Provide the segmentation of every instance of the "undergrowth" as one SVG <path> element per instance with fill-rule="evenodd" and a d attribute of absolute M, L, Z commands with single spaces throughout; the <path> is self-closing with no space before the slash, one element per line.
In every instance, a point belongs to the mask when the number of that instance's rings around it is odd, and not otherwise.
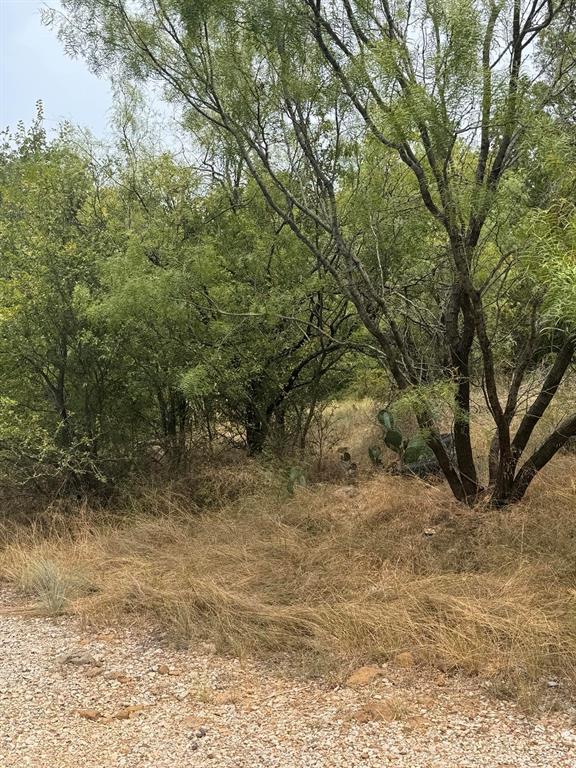
<path fill-rule="evenodd" d="M 224 468 L 206 470 L 202 489 L 211 488 L 212 504 L 198 504 L 179 488 L 139 492 L 112 514 L 81 507 L 74 511 L 53 508 L 26 524 L 10 522 L 8 515 L 2 525 L 1 575 L 26 592 L 45 613 L 75 612 L 97 622 L 141 617 L 160 625 L 174 642 L 183 646 L 201 639 L 214 641 L 222 651 L 256 654 L 291 651 L 317 658 L 323 667 L 385 661 L 408 649 L 419 664 L 489 678 L 497 690 L 529 690 L 551 676 L 570 683 L 576 680 L 576 494 L 573 481 L 575 458 L 565 455 L 541 475 L 524 502 L 504 511 L 481 509 L 471 511 L 454 502 L 445 487 L 407 478 L 378 475 L 350 488 L 329 484 L 299 489 L 289 498 L 280 479 L 255 464 L 223 479 Z"/>

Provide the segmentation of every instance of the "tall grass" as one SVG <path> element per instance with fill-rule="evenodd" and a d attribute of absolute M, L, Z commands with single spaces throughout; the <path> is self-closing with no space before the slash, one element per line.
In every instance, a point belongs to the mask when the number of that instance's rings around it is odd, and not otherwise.
<path fill-rule="evenodd" d="M 576 459 L 564 455 L 537 479 L 525 502 L 505 511 L 465 509 L 454 502 L 445 488 L 414 479 L 379 475 L 361 483 L 351 497 L 334 483 L 299 489 L 291 499 L 272 475 L 256 465 L 238 470 L 225 484 L 217 467 L 204 474 L 204 492 L 211 487 L 212 507 L 191 502 L 181 490 L 142 492 L 116 515 L 106 518 L 83 507 L 76 515 L 51 513 L 34 525 L 4 525 L 0 572 L 50 611 L 70 610 L 98 621 L 140 616 L 162 626 L 178 645 L 210 638 L 223 651 L 256 654 L 291 650 L 338 665 L 386 661 L 403 651 L 411 651 L 417 663 L 507 681 L 511 687 L 533 683 L 550 676 L 576 682 L 576 490 L 573 481 Z"/>

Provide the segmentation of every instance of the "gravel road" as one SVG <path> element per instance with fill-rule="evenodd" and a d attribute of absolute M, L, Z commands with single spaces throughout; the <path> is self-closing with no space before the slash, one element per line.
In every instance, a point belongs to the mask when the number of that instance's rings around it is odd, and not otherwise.
<path fill-rule="evenodd" d="M 487 699 L 481 687 L 468 680 L 431 676 L 414 669 L 368 670 L 369 684 L 335 686 L 300 679 L 281 666 L 219 657 L 208 644 L 192 651 L 176 651 L 162 646 L 161 640 L 139 630 L 90 631 L 74 619 L 32 619 L 7 606 L 0 614 L 0 768 L 31 766 L 35 768 L 179 768 L 213 766 L 217 768 L 355 768 L 576 768 L 576 722 L 574 712 L 566 711 L 526 718 L 515 705 Z"/>

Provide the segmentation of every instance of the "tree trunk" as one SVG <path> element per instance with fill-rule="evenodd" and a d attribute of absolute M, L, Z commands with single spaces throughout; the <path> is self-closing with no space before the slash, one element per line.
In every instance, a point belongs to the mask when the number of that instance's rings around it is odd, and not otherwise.
<path fill-rule="evenodd" d="M 253 405 L 249 404 L 246 410 L 246 442 L 249 455 L 256 455 L 262 453 L 269 431 L 269 424 L 266 419 L 261 416 Z"/>
<path fill-rule="evenodd" d="M 563 421 L 541 444 L 526 461 L 518 472 L 505 499 L 493 496 L 492 503 L 496 506 L 502 506 L 520 501 L 524 496 L 530 484 L 536 475 L 576 433 L 576 413 Z"/>

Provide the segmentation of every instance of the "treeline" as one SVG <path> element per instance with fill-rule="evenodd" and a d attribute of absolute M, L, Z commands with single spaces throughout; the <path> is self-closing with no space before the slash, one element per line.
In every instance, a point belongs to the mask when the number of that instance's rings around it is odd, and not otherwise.
<path fill-rule="evenodd" d="M 119 127 L 120 139 L 113 149 L 93 144 L 67 125 L 49 139 L 40 108 L 34 125 L 4 133 L 0 169 L 0 482 L 49 493 L 106 494 L 131 474 L 148 474 L 152 468 L 174 475 L 226 446 L 303 461 L 309 437 L 326 404 L 351 391 L 394 400 L 392 411 L 399 415 L 430 413 L 456 435 L 459 416 L 470 430 L 470 417 L 459 410 L 456 371 L 447 334 L 451 276 L 437 226 L 424 215 L 415 184 L 395 158 L 368 143 L 351 161 L 339 195 L 346 209 L 346 233 L 362 242 L 351 281 L 367 277 L 376 292 L 363 291 L 360 307 L 343 290 L 339 273 L 311 256 L 307 236 L 322 248 L 323 232 L 303 219 L 296 232 L 264 199 L 240 158 L 220 159 L 219 168 L 198 169 L 138 137 L 138 114 Z M 573 182 L 554 153 L 538 162 L 535 172 L 520 166 L 498 204 L 498 221 L 484 247 L 479 267 L 486 280 L 495 275 L 487 315 L 497 377 L 529 403 L 547 370 L 563 380 L 572 359 L 572 322 L 570 264 Z M 381 328 L 386 311 L 377 290 L 388 300 L 390 329 L 382 334 L 384 344 L 399 343 L 404 353 L 396 363 L 407 374 L 407 359 L 418 371 L 408 387 L 399 387 L 387 358 L 369 327 Z M 468 387 L 476 386 L 475 407 L 482 409 L 482 350 L 475 344 L 470 349 Z M 429 462 L 428 431 L 421 428 L 419 444 Z M 521 392 L 515 367 L 519 359 L 527 379 Z M 551 120 L 547 129 L 562 134 Z M 538 140 L 534 152 L 545 153 Z"/>
<path fill-rule="evenodd" d="M 229 442 L 257 455 L 267 447 L 284 453 L 304 450 L 317 407 L 350 386 L 353 376 L 353 344 L 358 324 L 349 302 L 337 293 L 323 270 L 312 265 L 299 241 L 267 207 L 246 178 L 208 180 L 167 153 L 155 154 L 144 149 L 98 155 L 87 145 L 82 149 L 70 128 L 48 140 L 40 114 L 33 127 L 5 135 L 0 170 L 0 468 L 5 482 L 17 482 L 53 490 L 102 490 L 132 471 L 146 469 L 156 459 L 171 469 L 184 468 L 191 453 L 204 454 Z"/>
<path fill-rule="evenodd" d="M 63 137 L 48 143 L 40 125 L 9 140 L 2 159 L 2 336 L 3 450 L 24 477 L 65 465 L 74 477 L 135 464 L 143 447 L 159 441 L 176 466 L 199 434 L 210 444 L 216 432 L 240 439 L 253 454 L 272 444 L 303 450 L 317 405 L 338 395 L 367 368 L 389 380 L 394 396 L 385 422 L 386 438 L 402 456 L 415 444 L 433 458 L 457 499 L 471 506 L 485 500 L 499 508 L 522 498 L 534 477 L 576 434 L 576 406 L 569 394 L 576 347 L 576 125 L 573 108 L 576 56 L 574 0 L 499 3 L 350 0 L 227 1 L 199 3 L 111 0 L 62 0 L 65 15 L 47 15 L 69 51 L 84 57 L 94 70 L 118 73 L 140 93 L 154 83 L 178 110 L 186 146 L 198 148 L 199 170 L 167 153 L 139 149 L 122 123 L 123 152 L 96 162 Z M 484 413 L 491 446 L 480 461 L 475 417 Z M 391 427 L 397 411 L 411 411 L 417 439 Z"/>

